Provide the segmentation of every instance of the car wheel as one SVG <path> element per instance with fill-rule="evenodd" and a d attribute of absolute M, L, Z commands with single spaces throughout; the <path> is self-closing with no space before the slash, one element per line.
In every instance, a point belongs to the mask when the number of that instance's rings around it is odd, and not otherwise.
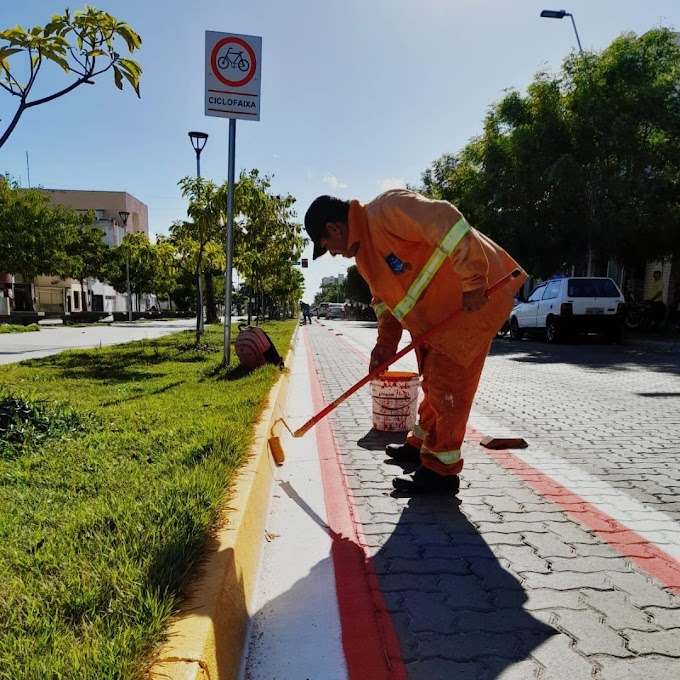
<path fill-rule="evenodd" d="M 552 317 L 548 319 L 546 327 L 546 335 L 548 342 L 553 343 L 559 342 L 560 338 L 560 331 L 557 319 Z"/>
<path fill-rule="evenodd" d="M 510 322 L 510 338 L 513 340 L 520 340 L 524 337 L 524 332 L 520 329 L 516 318 L 513 317 Z"/>

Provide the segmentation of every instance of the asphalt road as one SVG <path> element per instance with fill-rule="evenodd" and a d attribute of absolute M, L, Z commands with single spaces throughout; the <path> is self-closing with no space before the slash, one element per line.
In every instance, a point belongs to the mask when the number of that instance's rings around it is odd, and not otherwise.
<path fill-rule="evenodd" d="M 56 354 L 68 349 L 83 349 L 124 343 L 138 340 L 156 338 L 180 331 L 189 330 L 195 327 L 195 319 L 181 319 L 168 321 L 155 321 L 111 324 L 107 326 L 99 325 L 88 327 L 45 326 L 38 332 L 0 335 L 0 364 L 4 364 Z"/>

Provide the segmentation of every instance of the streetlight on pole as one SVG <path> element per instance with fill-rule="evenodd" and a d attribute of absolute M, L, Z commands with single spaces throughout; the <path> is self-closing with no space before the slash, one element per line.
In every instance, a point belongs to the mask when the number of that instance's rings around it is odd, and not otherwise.
<path fill-rule="evenodd" d="M 572 23 L 576 37 L 577 42 L 579 50 L 582 54 L 583 51 L 579 36 L 574 19 L 574 15 L 564 10 L 543 10 L 540 15 L 543 18 L 562 19 L 567 16 L 571 18 Z"/>
<path fill-rule="evenodd" d="M 541 11 L 540 17 L 544 18 L 557 19 L 562 19 L 568 16 L 571 20 L 575 34 L 580 54 L 583 55 L 583 51 L 573 14 L 570 13 L 565 10 L 550 10 L 546 9 Z M 589 237 L 588 243 L 587 266 L 587 276 L 592 276 L 592 250 Z"/>
<path fill-rule="evenodd" d="M 203 132 L 192 131 L 188 133 L 192 146 L 196 152 L 197 174 L 197 178 L 201 178 L 200 163 L 200 155 L 207 142 L 208 134 Z M 198 272 L 198 277 L 197 284 L 199 295 L 199 308 L 197 311 L 198 316 L 197 323 L 199 333 L 202 333 L 204 329 L 203 318 L 203 300 L 202 277 L 202 272 Z"/>
<path fill-rule="evenodd" d="M 192 146 L 196 152 L 197 170 L 197 177 L 201 178 L 200 165 L 200 155 L 207 142 L 208 134 L 202 132 L 192 131 L 188 133 Z"/>
<path fill-rule="evenodd" d="M 127 287 L 128 309 L 128 317 L 130 322 L 132 322 L 132 312 L 131 291 L 130 280 L 129 261 L 129 257 L 126 252 L 126 269 Z M 124 229 L 126 231 L 126 225 L 130 214 L 129 211 L 119 211 L 119 215 L 123 223 Z"/>

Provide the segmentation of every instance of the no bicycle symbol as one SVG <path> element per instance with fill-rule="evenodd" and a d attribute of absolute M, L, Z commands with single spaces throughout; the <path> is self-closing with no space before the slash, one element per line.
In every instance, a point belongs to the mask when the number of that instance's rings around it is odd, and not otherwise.
<path fill-rule="evenodd" d="M 255 53 L 249 44 L 240 38 L 232 36 L 218 41 L 211 52 L 211 61 L 212 71 L 219 81 L 230 87 L 242 87 L 251 81 L 257 71 L 257 62 Z"/>

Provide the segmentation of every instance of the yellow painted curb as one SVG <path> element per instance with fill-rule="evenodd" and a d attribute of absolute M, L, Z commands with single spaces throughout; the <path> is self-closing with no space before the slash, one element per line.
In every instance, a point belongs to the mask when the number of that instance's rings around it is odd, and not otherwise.
<path fill-rule="evenodd" d="M 236 680 L 238 676 L 248 627 L 250 606 L 254 595 L 273 483 L 275 466 L 267 444 L 273 423 L 283 415 L 288 392 L 293 356 L 292 349 L 286 357 L 287 370 L 269 392 L 268 405 L 255 429 L 255 438 L 246 461 L 239 469 L 232 485 L 230 496 L 222 513 L 221 528 L 209 539 L 197 579 L 193 584 L 178 616 L 167 632 L 168 641 L 159 650 L 147 677 L 156 680 Z M 297 329 L 292 340 L 293 345 L 297 337 Z"/>

